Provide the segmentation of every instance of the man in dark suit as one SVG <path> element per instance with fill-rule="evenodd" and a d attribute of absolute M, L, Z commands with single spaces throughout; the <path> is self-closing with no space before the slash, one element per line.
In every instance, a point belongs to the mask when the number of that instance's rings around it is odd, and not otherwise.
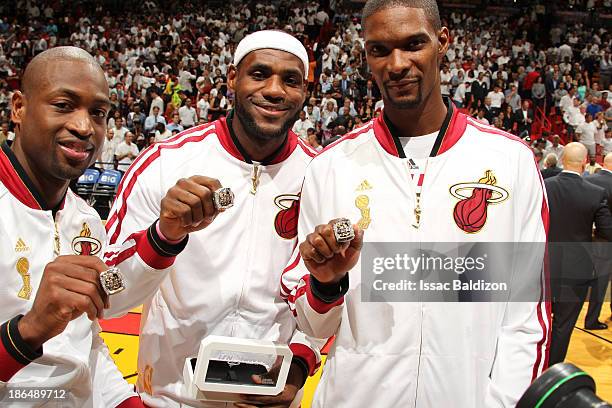
<path fill-rule="evenodd" d="M 517 134 L 523 139 L 527 137 L 531 134 L 531 129 L 534 118 L 533 110 L 529 108 L 529 100 L 524 100 L 521 105 L 521 108 L 514 112 L 514 121 L 517 125 Z"/>
<path fill-rule="evenodd" d="M 591 292 L 587 314 L 585 318 L 585 328 L 592 330 L 606 330 L 608 326 L 598 320 L 608 284 L 612 275 L 612 243 L 596 238 L 597 243 L 593 247 L 593 261 L 597 279 L 591 287 Z M 585 180 L 589 182 L 605 189 L 607 195 L 609 208 L 612 213 L 612 153 L 608 153 L 604 159 L 604 166 L 602 170 L 592 175 L 585 177 Z M 612 313 L 612 300 L 609 306 Z"/>
<path fill-rule="evenodd" d="M 544 164 L 545 168 L 541 172 L 543 179 L 546 179 L 557 175 L 563 170 L 557 166 L 558 162 L 557 156 L 553 153 L 549 153 L 544 160 Z"/>
<path fill-rule="evenodd" d="M 592 241 L 592 227 L 595 222 L 597 235 L 607 240 L 612 240 L 612 215 L 608 207 L 606 190 L 587 182 L 581 176 L 587 162 L 587 151 L 583 144 L 570 142 L 564 149 L 563 160 L 564 170 L 558 175 L 545 180 L 550 212 L 549 245 L 549 263 L 553 298 L 552 308 L 553 314 L 551 346 L 549 359 L 550 365 L 564 361 L 572 332 L 584 302 L 589 287 L 594 281 L 593 265 L 588 247 Z"/>

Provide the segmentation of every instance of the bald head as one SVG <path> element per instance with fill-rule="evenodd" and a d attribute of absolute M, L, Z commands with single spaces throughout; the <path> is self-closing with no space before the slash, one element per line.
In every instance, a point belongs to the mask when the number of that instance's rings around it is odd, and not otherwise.
<path fill-rule="evenodd" d="M 566 145 L 563 151 L 563 156 L 562 160 L 565 171 L 566 170 L 574 171 L 580 173 L 584 171 L 585 166 L 587 162 L 587 154 L 588 152 L 586 148 L 583 144 L 577 142 L 573 142 Z"/>
<path fill-rule="evenodd" d="M 103 70 L 91 55 L 86 51 L 80 48 L 72 46 L 62 46 L 48 49 L 34 57 L 26 67 L 22 80 L 22 91 L 27 94 L 35 90 L 40 82 L 47 79 L 46 73 L 52 64 L 61 62 L 62 63 L 79 62 L 89 64 L 93 70 L 98 70 L 101 75 L 104 76 Z"/>
<path fill-rule="evenodd" d="M 605 156 L 604 161 L 604 165 L 603 167 L 607 170 L 608 170 L 612 171 L 612 153 L 609 153 Z"/>

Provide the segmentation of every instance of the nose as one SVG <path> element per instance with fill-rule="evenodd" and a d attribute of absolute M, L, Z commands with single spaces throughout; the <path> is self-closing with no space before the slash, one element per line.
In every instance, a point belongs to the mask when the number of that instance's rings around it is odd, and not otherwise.
<path fill-rule="evenodd" d="M 271 75 L 266 82 L 265 86 L 262 91 L 262 95 L 267 99 L 278 101 L 282 101 L 286 95 L 282 78 L 278 75 Z"/>
<path fill-rule="evenodd" d="M 406 76 L 410 70 L 413 64 L 409 57 L 407 52 L 397 48 L 392 50 L 387 61 L 389 75 L 391 80 L 399 80 Z"/>
<path fill-rule="evenodd" d="M 66 127 L 71 133 L 80 138 L 88 138 L 92 136 L 95 132 L 93 124 L 90 113 L 85 109 L 80 109 L 75 111 L 66 124 Z"/>

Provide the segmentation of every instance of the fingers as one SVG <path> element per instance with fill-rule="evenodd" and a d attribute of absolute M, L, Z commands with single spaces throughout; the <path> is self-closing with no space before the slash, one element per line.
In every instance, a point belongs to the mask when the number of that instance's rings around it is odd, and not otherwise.
<path fill-rule="evenodd" d="M 101 259 L 94 256 L 71 255 L 69 256 L 61 256 L 56 258 L 55 262 L 59 263 L 58 274 L 63 275 L 76 281 L 83 282 L 77 287 L 84 290 L 76 290 L 76 292 L 86 295 L 96 296 L 102 303 L 102 307 L 98 307 L 99 312 L 99 316 L 102 316 L 103 310 L 109 306 L 109 301 L 108 296 L 104 291 L 101 286 L 99 278 L 100 273 L 110 269 Z M 86 291 L 84 288 L 88 288 Z"/>
<path fill-rule="evenodd" d="M 89 319 L 93 321 L 98 317 L 98 310 L 95 305 L 88 296 L 74 292 L 62 287 L 55 291 L 58 297 L 61 297 L 61 301 L 59 309 L 62 316 L 70 315 L 69 319 L 73 320 L 86 313 Z"/>
<path fill-rule="evenodd" d="M 162 216 L 172 219 L 179 219 L 183 227 L 197 227 L 210 224 L 218 214 L 218 210 L 214 207 L 213 196 L 214 192 L 222 187 L 218 180 L 203 176 L 191 176 L 193 177 L 180 179 L 168 192 L 162 201 Z"/>
<path fill-rule="evenodd" d="M 305 240 L 300 246 L 300 252 L 304 260 L 312 260 L 318 263 L 322 263 L 329 259 L 333 258 L 336 254 L 341 253 L 348 247 L 350 243 L 337 243 L 333 230 L 334 219 L 330 223 L 317 226 L 314 232 L 308 235 Z"/>
<path fill-rule="evenodd" d="M 98 283 L 73 277 L 68 274 L 55 273 L 48 276 L 46 284 L 54 286 L 66 292 L 63 298 L 55 299 L 60 303 L 65 303 L 73 308 L 77 308 L 81 312 L 87 312 L 89 319 L 93 320 L 97 317 L 101 317 L 105 306 L 105 295 L 102 294 Z"/>
<path fill-rule="evenodd" d="M 110 268 L 99 258 L 95 256 L 75 255 L 64 255 L 56 258 L 55 261 L 66 262 L 75 265 L 79 265 L 83 267 L 92 269 L 100 273 L 105 271 Z"/>

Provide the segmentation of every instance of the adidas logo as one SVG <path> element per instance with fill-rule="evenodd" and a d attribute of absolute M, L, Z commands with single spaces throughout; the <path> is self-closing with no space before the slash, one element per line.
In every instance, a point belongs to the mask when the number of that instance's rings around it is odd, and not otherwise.
<path fill-rule="evenodd" d="M 363 180 L 356 189 L 356 191 L 361 191 L 370 190 L 373 188 L 367 180 Z"/>
<path fill-rule="evenodd" d="M 15 252 L 23 252 L 30 251 L 30 249 L 21 238 L 19 238 L 15 246 Z"/>

